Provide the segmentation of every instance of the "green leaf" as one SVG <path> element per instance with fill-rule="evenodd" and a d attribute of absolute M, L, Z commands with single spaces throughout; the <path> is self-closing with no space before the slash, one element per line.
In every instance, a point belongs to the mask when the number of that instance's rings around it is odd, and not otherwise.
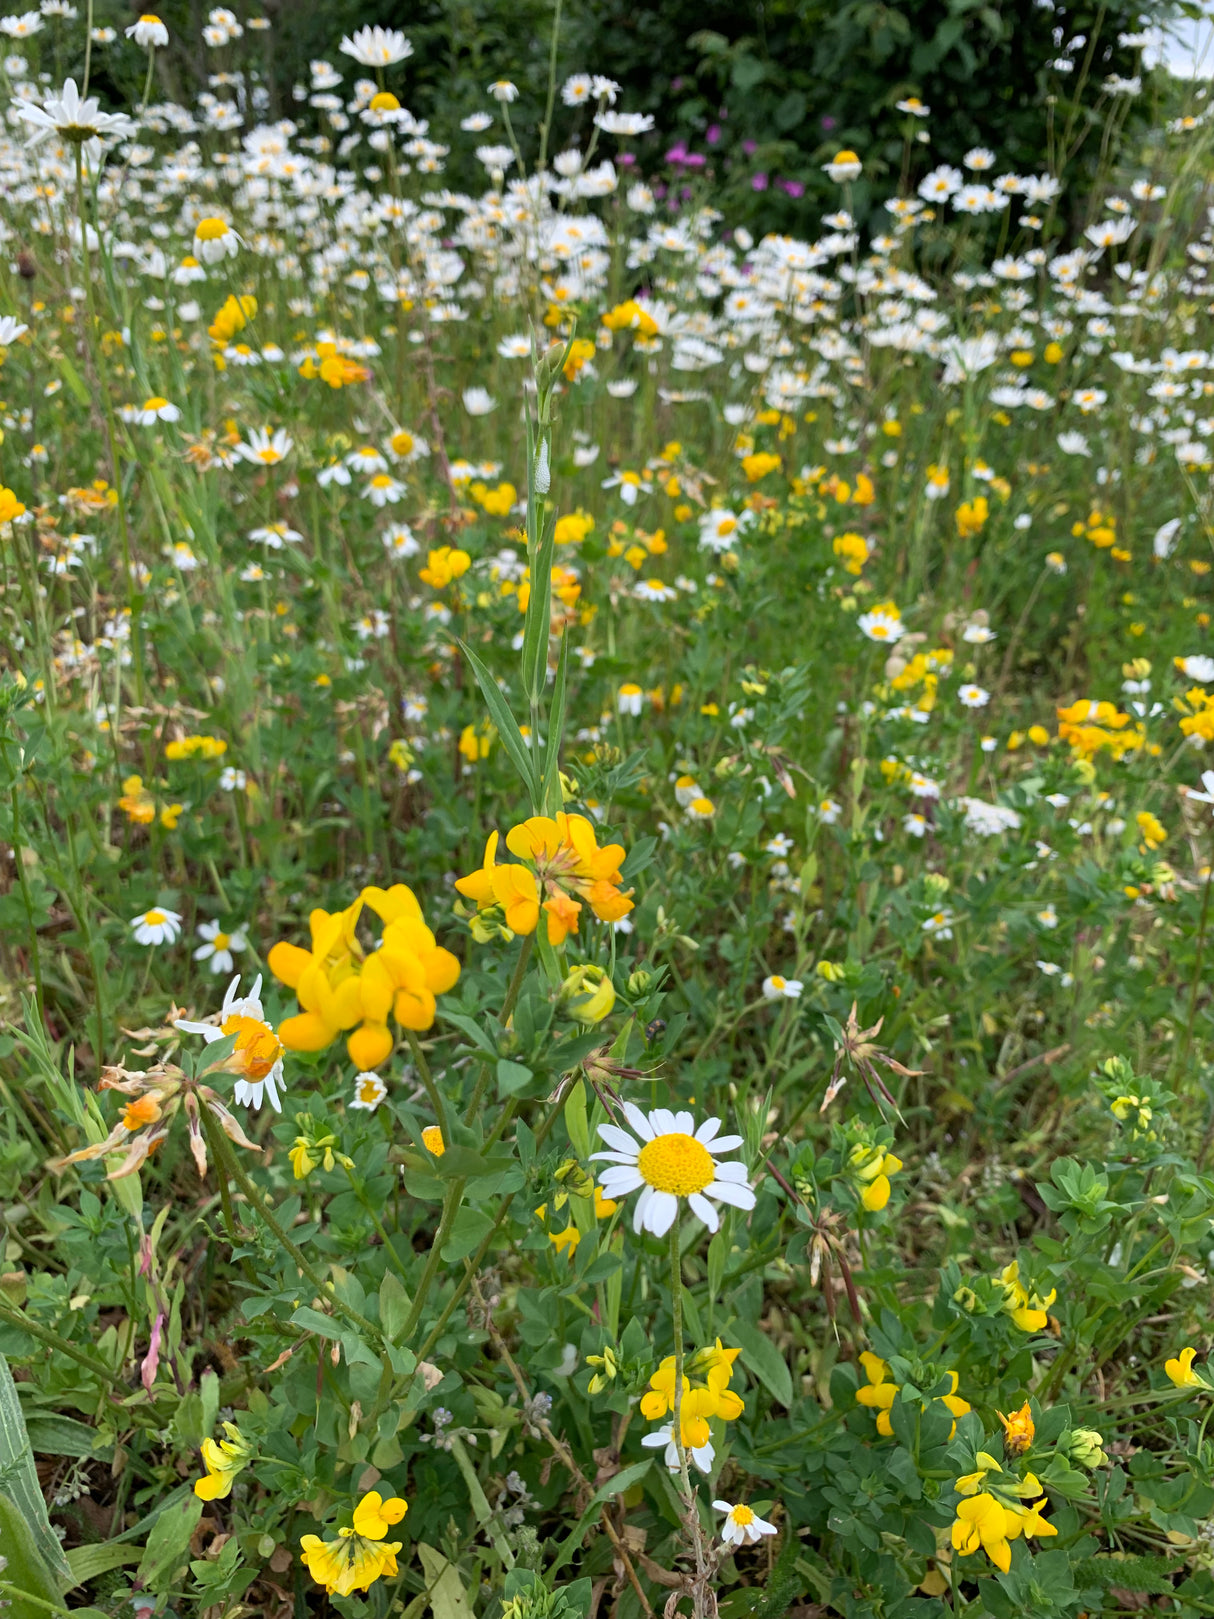
<path fill-rule="evenodd" d="M 546 745 L 541 806 L 545 815 L 554 816 L 561 809 L 563 801 L 559 780 L 560 749 L 565 723 L 570 635 L 567 627 L 562 636 L 557 668 L 548 712 Z"/>
<path fill-rule="evenodd" d="M 454 1025 L 467 1035 L 479 1049 L 492 1056 L 496 1056 L 497 1049 L 488 1035 L 472 1018 L 446 1010 L 440 1007 L 439 1014 L 445 1021 Z"/>
<path fill-rule="evenodd" d="M 91 404 L 91 396 L 85 384 L 74 365 L 67 355 L 60 352 L 55 357 L 61 373 L 78 402 L 86 407 Z"/>
<path fill-rule="evenodd" d="M 564 1120 L 571 1145 L 579 1160 L 586 1162 L 589 1158 L 591 1150 L 587 1108 L 586 1088 L 583 1080 L 579 1078 L 570 1089 L 564 1105 Z"/>
<path fill-rule="evenodd" d="M 606 1501 L 640 1483 L 650 1470 L 653 1458 L 648 1458 L 622 1470 L 604 1483 L 595 1493 L 579 1520 L 561 1545 L 556 1557 L 546 1574 L 549 1582 L 576 1553 L 591 1523 L 598 1515 L 598 1508 Z"/>
<path fill-rule="evenodd" d="M 71 1572 L 71 1589 L 115 1568 L 140 1562 L 144 1547 L 112 1541 L 78 1546 L 67 1551 L 67 1559 Z"/>
<path fill-rule="evenodd" d="M 506 1059 L 500 1059 L 496 1066 L 496 1075 L 499 1094 L 503 1096 L 515 1095 L 523 1091 L 534 1080 L 531 1069 L 519 1063 Z"/>
<path fill-rule="evenodd" d="M 463 1206 L 458 1212 L 452 1226 L 451 1234 L 441 1252 L 441 1259 L 447 1263 L 454 1263 L 472 1254 L 492 1229 L 493 1221 L 489 1215 L 482 1210 Z"/>
<path fill-rule="evenodd" d="M 97 1430 L 70 1417 L 55 1415 L 30 1415 L 26 1425 L 31 1447 L 36 1454 L 78 1458 L 94 1455 L 99 1437 Z M 112 1453 L 113 1447 L 104 1447 Z"/>
<path fill-rule="evenodd" d="M 16 1388 L 6 1358 L 0 1353 L 0 1477 L 7 1495 L 27 1525 L 38 1553 L 55 1578 L 63 1581 L 68 1575 L 68 1567 L 60 1541 L 52 1529 L 36 1472 L 32 1450 Z"/>
<path fill-rule="evenodd" d="M 161 1513 L 151 1528 L 138 1569 L 138 1577 L 145 1587 L 156 1589 L 168 1585 L 188 1560 L 190 1539 L 202 1515 L 204 1502 L 194 1494 L 190 1494 Z"/>
<path fill-rule="evenodd" d="M 418 1543 L 417 1551 L 422 1563 L 433 1619 L 475 1619 L 458 1570 L 439 1551 L 425 1543 Z"/>
<path fill-rule="evenodd" d="M 790 1407 L 793 1399 L 792 1377 L 786 1362 L 772 1343 L 759 1329 L 749 1322 L 734 1320 L 729 1329 L 729 1335 L 740 1347 L 744 1364 L 782 1405 Z"/>
<path fill-rule="evenodd" d="M 484 664 L 465 642 L 459 641 L 460 648 L 471 666 L 489 711 L 490 717 L 533 803 L 537 801 L 538 794 L 533 761 L 524 741 L 518 725 L 493 676 Z"/>
<path fill-rule="evenodd" d="M 525 622 L 522 655 L 522 673 L 524 690 L 532 706 L 537 708 L 545 692 L 548 648 L 551 631 L 551 573 L 555 543 L 556 512 L 554 507 L 547 515 L 541 540 L 531 566 L 531 586 Z"/>
<path fill-rule="evenodd" d="M 58 1586 L 36 1546 L 30 1524 L 25 1515 L 8 1496 L 0 1492 L 0 1543 L 6 1563 L 0 1574 L 0 1579 L 14 1588 L 3 1593 L 7 1601 L 5 1610 L 6 1619 L 46 1619 L 48 1607 L 60 1612 L 60 1594 Z M 65 1581 L 71 1577 L 69 1573 L 64 1576 Z"/>
<path fill-rule="evenodd" d="M 447 1147 L 446 1151 L 435 1161 L 435 1173 L 444 1180 L 463 1180 L 502 1173 L 513 1166 L 513 1159 L 508 1156 L 486 1156 L 472 1148 L 457 1145 Z"/>
<path fill-rule="evenodd" d="M 379 1306 L 380 1322 L 387 1337 L 392 1340 L 397 1339 L 403 1329 L 411 1307 L 409 1296 L 401 1281 L 393 1271 L 387 1271 L 379 1290 Z"/>
<path fill-rule="evenodd" d="M 338 1321 L 309 1306 L 301 1306 L 295 1310 L 291 1318 L 291 1323 L 326 1339 L 337 1340 L 341 1335 L 343 1329 Z"/>

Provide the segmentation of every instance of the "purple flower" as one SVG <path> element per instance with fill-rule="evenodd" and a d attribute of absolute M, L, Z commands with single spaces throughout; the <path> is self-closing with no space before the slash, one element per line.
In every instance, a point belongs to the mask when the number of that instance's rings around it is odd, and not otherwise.
<path fill-rule="evenodd" d="M 684 166 L 691 168 L 701 168 L 705 166 L 707 160 L 703 154 L 688 152 L 684 158 Z"/>
<path fill-rule="evenodd" d="M 803 196 L 805 189 L 804 183 L 796 180 L 790 180 L 780 179 L 777 183 L 790 197 L 796 199 Z"/>
<path fill-rule="evenodd" d="M 706 143 L 710 145 L 714 145 L 718 143 L 722 134 L 722 130 L 720 125 L 715 123 L 709 126 L 705 134 Z"/>
<path fill-rule="evenodd" d="M 684 81 L 681 76 L 672 79 L 670 86 L 670 90 L 676 93 L 682 89 Z"/>
<path fill-rule="evenodd" d="M 625 151 L 617 153 L 616 162 L 622 166 L 630 166 L 636 164 L 636 155 L 630 152 Z"/>
<path fill-rule="evenodd" d="M 756 191 L 765 191 L 768 187 L 769 182 L 767 174 L 762 172 L 757 172 L 752 176 L 751 183 L 752 188 Z"/>
<path fill-rule="evenodd" d="M 747 140 L 742 143 L 742 149 L 745 155 L 749 156 L 754 154 L 757 149 L 757 143 L 752 140 Z"/>
<path fill-rule="evenodd" d="M 683 164 L 688 156 L 684 142 L 679 141 L 676 145 L 669 149 L 665 155 L 667 163 L 674 165 Z"/>
<path fill-rule="evenodd" d="M 826 131 L 831 131 L 837 126 L 837 119 L 830 115 L 824 115 L 821 119 L 821 127 Z"/>

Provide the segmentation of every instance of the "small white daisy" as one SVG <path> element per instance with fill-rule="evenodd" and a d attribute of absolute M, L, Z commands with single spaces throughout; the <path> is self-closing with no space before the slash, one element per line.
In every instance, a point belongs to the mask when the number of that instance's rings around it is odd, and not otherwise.
<path fill-rule="evenodd" d="M 601 1177 L 605 1197 L 617 1200 L 639 1190 L 632 1227 L 639 1234 L 643 1229 L 660 1238 L 670 1230 L 678 1215 L 680 1198 L 686 1199 L 693 1213 L 714 1233 L 719 1227 L 719 1218 L 710 1198 L 747 1211 L 755 1208 L 755 1194 L 750 1188 L 745 1165 L 737 1162 L 717 1163 L 715 1155 L 733 1151 L 742 1144 L 742 1136 L 718 1136 L 722 1121 L 710 1117 L 696 1131 L 692 1114 L 658 1107 L 647 1114 L 631 1102 L 623 1103 L 623 1112 L 636 1137 L 614 1124 L 599 1125 L 599 1134 L 611 1150 L 593 1154 L 591 1158 L 610 1162 Z"/>
<path fill-rule="evenodd" d="M 204 942 L 192 952 L 195 960 L 209 962 L 209 971 L 216 975 L 232 972 L 234 965 L 233 953 L 243 951 L 247 946 L 247 938 L 240 928 L 227 932 L 223 931 L 218 921 L 212 920 L 197 925 L 197 934 Z"/>
<path fill-rule="evenodd" d="M 136 943 L 145 946 L 155 946 L 164 943 L 175 943 L 180 933 L 182 917 L 177 913 L 163 908 L 152 908 L 132 919 L 130 925 Z"/>
<path fill-rule="evenodd" d="M 714 1500 L 713 1508 L 726 1514 L 722 1529 L 722 1541 L 728 1546 L 756 1544 L 762 1537 L 777 1534 L 776 1526 L 758 1517 L 750 1507 L 744 1504 L 733 1505 L 723 1500 Z"/>

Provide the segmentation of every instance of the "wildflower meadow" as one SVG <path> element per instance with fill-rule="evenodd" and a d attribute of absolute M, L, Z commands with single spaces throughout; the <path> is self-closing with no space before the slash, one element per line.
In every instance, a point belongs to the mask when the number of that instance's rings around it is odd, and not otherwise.
<path fill-rule="evenodd" d="M 1148 36 L 1101 7 L 1083 34 L 1060 28 L 1039 101 L 1014 108 L 1021 151 L 1037 118 L 1037 166 L 936 142 L 931 73 L 907 44 L 879 148 L 824 137 L 811 182 L 730 168 L 695 126 L 564 53 L 560 5 L 549 19 L 538 92 L 484 70 L 475 109 L 412 113 L 408 27 L 338 27 L 279 109 L 268 87 L 291 7 L 145 15 L 99 0 L 46 0 L 0 24 L 0 1607 L 13 1618 L 922 1619 L 1214 1614 L 1214 1010 L 1210 903 L 1214 842 L 1214 112 L 1204 80 L 1178 81 L 1143 59 Z"/>

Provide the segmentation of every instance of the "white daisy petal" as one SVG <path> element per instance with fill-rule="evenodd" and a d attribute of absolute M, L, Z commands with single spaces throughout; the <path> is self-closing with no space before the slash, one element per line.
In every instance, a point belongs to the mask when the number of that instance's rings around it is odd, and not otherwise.
<path fill-rule="evenodd" d="M 615 1126 L 605 1123 L 598 1126 L 598 1133 L 605 1142 L 620 1153 L 629 1155 L 635 1160 L 638 1151 L 636 1140 L 625 1131 Z"/>
<path fill-rule="evenodd" d="M 638 1189 L 645 1184 L 639 1172 L 622 1169 L 605 1172 L 600 1181 L 605 1195 L 612 1200 L 621 1198 Z"/>
<path fill-rule="evenodd" d="M 714 1183 L 705 1189 L 708 1196 L 744 1210 L 752 1210 L 756 1203 L 755 1194 L 749 1187 L 726 1182 L 714 1181 Z"/>
<path fill-rule="evenodd" d="M 719 1229 L 719 1219 L 716 1212 L 704 1196 L 699 1193 L 691 1193 L 688 1198 L 688 1204 L 692 1211 L 709 1230 L 714 1233 Z"/>
<path fill-rule="evenodd" d="M 654 1137 L 655 1131 L 641 1109 L 633 1103 L 626 1101 L 623 1105 L 623 1111 L 630 1125 L 643 1142 L 651 1141 Z"/>
<path fill-rule="evenodd" d="M 704 1121 L 695 1133 L 695 1137 L 701 1144 L 708 1145 L 715 1138 L 721 1127 L 721 1119 L 714 1117 L 710 1117 Z"/>
<path fill-rule="evenodd" d="M 710 1153 L 714 1154 L 733 1151 L 743 1144 L 744 1138 L 739 1135 L 729 1135 L 719 1137 L 704 1144 Z"/>
<path fill-rule="evenodd" d="M 683 1133 L 674 1113 L 666 1108 L 654 1108 L 649 1115 L 649 1120 L 656 1135 L 670 1134 L 678 1132 Z"/>
<path fill-rule="evenodd" d="M 661 1237 L 666 1235 L 678 1217 L 678 1199 L 673 1193 L 651 1189 L 646 1211 L 645 1228 L 656 1237 Z"/>
<path fill-rule="evenodd" d="M 720 1180 L 748 1184 L 748 1172 L 745 1165 L 736 1161 L 715 1164 L 715 1179 Z"/>

